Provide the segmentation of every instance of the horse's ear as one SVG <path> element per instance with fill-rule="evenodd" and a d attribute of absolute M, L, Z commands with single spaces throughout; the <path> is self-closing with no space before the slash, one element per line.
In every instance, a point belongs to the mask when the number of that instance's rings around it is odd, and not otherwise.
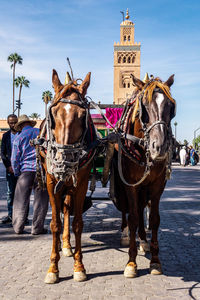
<path fill-rule="evenodd" d="M 57 73 L 56 70 L 53 69 L 52 76 L 52 82 L 55 93 L 59 92 L 63 86 L 61 83 Z"/>
<path fill-rule="evenodd" d="M 134 85 L 140 90 L 142 90 L 143 86 L 144 88 L 145 83 L 139 79 L 137 78 L 132 74 L 130 75 L 131 77 L 133 82 L 133 86 Z"/>
<path fill-rule="evenodd" d="M 164 84 L 168 86 L 168 87 L 172 87 L 171 86 L 174 82 L 174 73 L 173 76 L 172 74 Z"/>
<path fill-rule="evenodd" d="M 90 83 L 91 72 L 89 72 L 86 76 L 82 83 L 81 84 L 79 88 L 81 94 L 84 96 L 86 95 L 88 87 L 89 87 Z"/>

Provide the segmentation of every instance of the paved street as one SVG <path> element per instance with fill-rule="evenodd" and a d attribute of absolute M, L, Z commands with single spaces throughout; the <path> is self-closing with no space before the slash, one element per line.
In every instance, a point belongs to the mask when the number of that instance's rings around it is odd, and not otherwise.
<path fill-rule="evenodd" d="M 82 236 L 84 263 L 88 276 L 88 281 L 80 283 L 74 282 L 72 277 L 73 267 L 73 259 L 61 256 L 59 265 L 60 269 L 60 283 L 53 285 L 46 285 L 43 280 L 49 265 L 49 259 L 51 251 L 52 235 L 32 236 L 30 225 L 25 228 L 27 233 L 19 236 L 14 234 L 11 225 L 0 225 L 0 270 L 0 300 L 16 300 L 71 300 L 76 299 L 83 300 L 118 299 L 123 300 L 127 299 L 142 300 L 175 300 L 200 299 L 200 165 L 193 167 L 189 166 L 184 168 L 177 165 L 173 167 L 173 178 L 168 182 L 166 190 L 162 197 L 160 207 L 161 223 L 159 232 L 160 254 L 164 274 L 160 276 L 149 275 L 149 256 L 139 252 L 137 260 L 139 275 L 136 279 L 124 279 L 123 272 L 128 259 L 127 248 L 121 248 L 119 244 L 120 236 L 120 214 L 110 201 L 95 201 L 93 205 L 84 216 L 84 232 Z M 0 218 L 6 214 L 6 184 L 4 171 L 1 163 L 0 168 Z M 49 227 L 51 213 L 50 208 L 45 225 Z M 106 193 L 108 190 L 98 188 L 96 195 Z M 32 218 L 32 209 L 28 219 Z M 74 246 L 74 238 L 72 234 L 72 243 Z"/>

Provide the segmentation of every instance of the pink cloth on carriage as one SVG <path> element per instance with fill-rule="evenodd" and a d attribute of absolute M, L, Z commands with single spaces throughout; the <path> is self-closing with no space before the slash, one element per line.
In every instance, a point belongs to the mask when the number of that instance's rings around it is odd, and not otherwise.
<path fill-rule="evenodd" d="M 123 108 L 106 108 L 106 113 L 105 115 L 112 125 L 115 126 L 115 125 L 120 118 L 122 114 L 123 110 Z M 106 127 L 108 128 L 112 128 L 107 122 L 106 123 Z"/>

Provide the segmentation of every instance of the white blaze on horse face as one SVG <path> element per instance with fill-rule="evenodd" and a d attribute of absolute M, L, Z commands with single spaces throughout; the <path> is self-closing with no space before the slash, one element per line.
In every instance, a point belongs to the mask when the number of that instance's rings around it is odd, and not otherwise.
<path fill-rule="evenodd" d="M 159 116 L 160 116 L 161 106 L 161 105 L 164 100 L 164 95 L 161 93 L 157 93 L 157 96 L 155 101 L 156 101 L 158 109 Z"/>
<path fill-rule="evenodd" d="M 67 114 L 69 114 L 71 109 L 71 106 L 68 102 L 65 106 L 65 111 L 66 109 Z"/>
<path fill-rule="evenodd" d="M 157 104 L 158 112 L 159 121 L 160 120 L 162 120 L 162 115 L 161 117 L 162 112 L 161 109 L 162 103 L 164 100 L 164 95 L 161 93 L 157 93 L 157 96 L 155 100 Z M 164 125 L 162 124 L 160 124 L 161 131 L 163 131 L 164 127 Z"/>

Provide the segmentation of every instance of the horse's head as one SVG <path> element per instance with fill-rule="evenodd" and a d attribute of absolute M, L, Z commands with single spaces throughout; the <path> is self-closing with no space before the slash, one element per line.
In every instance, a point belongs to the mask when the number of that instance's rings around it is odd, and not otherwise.
<path fill-rule="evenodd" d="M 87 105 L 85 100 L 85 96 L 90 83 L 90 79 L 91 73 L 88 73 L 84 79 L 81 84 L 77 84 L 77 81 L 71 81 L 67 84 L 63 85 L 60 81 L 57 72 L 53 69 L 52 81 L 55 93 L 55 95 L 51 109 L 54 123 L 52 128 L 56 143 L 64 145 L 79 143 L 84 133 L 86 122 L 86 109 L 85 109 Z"/>
<path fill-rule="evenodd" d="M 75 179 L 77 172 L 80 158 L 83 152 L 83 148 L 85 147 L 85 137 L 88 131 L 89 105 L 85 97 L 89 86 L 91 73 L 88 73 L 83 81 L 79 84 L 70 78 L 68 83 L 63 85 L 60 81 L 57 72 L 53 69 L 52 81 L 55 94 L 53 101 L 50 106 L 48 111 L 46 123 L 48 144 L 47 151 L 47 156 L 49 163 L 47 163 L 48 172 L 62 181 L 72 176 L 74 185 L 76 181 Z"/>
<path fill-rule="evenodd" d="M 160 160 L 165 158 L 170 145 L 169 141 L 171 137 L 171 126 L 170 124 L 171 120 L 175 115 L 175 108 L 176 104 L 170 93 L 170 88 L 174 81 L 174 74 L 165 82 L 161 82 L 159 78 L 154 79 L 145 84 L 140 80 L 133 76 L 132 77 L 134 85 L 136 86 L 138 90 L 137 105 L 140 112 L 140 120 L 143 129 L 148 141 L 148 146 L 152 160 Z"/>

